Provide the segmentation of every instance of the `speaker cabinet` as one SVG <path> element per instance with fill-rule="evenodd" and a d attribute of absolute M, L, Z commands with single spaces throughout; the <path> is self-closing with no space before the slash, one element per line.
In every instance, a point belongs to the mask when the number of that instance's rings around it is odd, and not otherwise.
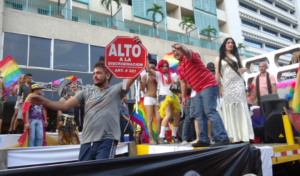
<path fill-rule="evenodd" d="M 265 119 L 265 124 L 263 134 L 264 132 L 264 141 L 262 141 L 266 143 L 279 142 L 286 142 L 286 140 L 283 122 L 282 117 L 282 111 L 284 111 L 283 107 L 289 108 L 289 104 L 287 99 L 271 99 L 267 100 L 262 100 L 261 103 L 261 114 Z"/>

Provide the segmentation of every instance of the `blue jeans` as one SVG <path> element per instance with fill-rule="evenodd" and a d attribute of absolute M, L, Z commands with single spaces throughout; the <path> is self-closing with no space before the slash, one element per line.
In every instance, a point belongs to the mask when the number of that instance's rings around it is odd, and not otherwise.
<path fill-rule="evenodd" d="M 39 120 L 33 119 L 28 120 L 30 121 L 29 137 L 28 142 L 28 146 L 31 147 L 38 146 L 42 146 L 43 144 L 43 126 L 42 121 L 40 118 Z M 35 137 L 36 139 L 36 144 L 35 141 Z"/>
<path fill-rule="evenodd" d="M 229 139 L 223 123 L 221 118 L 217 110 L 216 111 L 217 103 L 217 97 L 219 93 L 219 87 L 217 86 L 213 86 L 207 88 L 196 94 L 196 96 L 192 99 L 195 106 L 195 116 L 198 122 L 199 126 L 200 133 L 198 135 L 201 141 L 208 143 L 210 143 L 210 139 L 208 137 L 208 125 L 207 121 L 210 120 L 212 125 L 212 129 L 213 137 L 216 140 L 222 140 L 229 141 Z"/>
<path fill-rule="evenodd" d="M 111 159 L 115 157 L 116 150 L 118 142 L 117 140 L 109 139 L 104 139 L 104 140 L 91 143 L 82 144 L 80 147 L 79 160 L 80 161 L 96 160 L 103 159 Z"/>
<path fill-rule="evenodd" d="M 125 133 L 124 131 L 126 126 L 128 122 L 125 118 L 121 116 L 120 119 L 120 123 L 121 133 L 120 142 L 125 142 L 125 141 L 124 137 Z M 129 141 L 134 141 L 134 132 L 133 128 L 129 122 L 127 129 L 129 130 Z"/>
<path fill-rule="evenodd" d="M 159 103 L 163 102 L 165 99 L 167 95 L 159 95 Z"/>
<path fill-rule="evenodd" d="M 190 130 L 191 126 L 191 121 L 192 121 L 191 117 L 192 113 L 191 108 L 192 108 L 191 106 L 192 102 L 190 98 L 185 100 L 187 100 L 186 102 L 186 106 L 188 107 L 184 107 L 185 118 L 184 121 L 183 125 L 182 138 L 183 141 L 187 141 L 188 139 L 189 132 L 192 130 Z"/>

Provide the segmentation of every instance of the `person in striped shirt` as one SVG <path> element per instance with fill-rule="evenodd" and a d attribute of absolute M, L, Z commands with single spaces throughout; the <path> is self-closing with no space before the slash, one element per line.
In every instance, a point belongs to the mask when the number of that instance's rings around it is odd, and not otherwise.
<path fill-rule="evenodd" d="M 216 109 L 217 105 L 217 98 L 219 91 L 218 83 L 215 77 L 206 67 L 203 63 L 198 54 L 188 49 L 184 46 L 180 44 L 176 44 L 172 46 L 172 52 L 175 59 L 179 60 L 179 64 L 178 68 L 179 74 L 179 79 L 181 84 L 182 98 L 182 105 L 186 107 L 187 84 L 189 84 L 193 90 L 197 93 L 193 100 L 195 107 L 196 118 L 199 124 L 200 133 L 198 134 L 200 139 L 197 143 L 192 144 L 193 147 L 202 147 L 215 146 L 226 145 L 230 144 L 229 139 L 220 115 Z M 208 136 L 208 120 L 210 120 L 212 125 L 212 132 L 216 140 L 214 144 L 210 145 L 210 139 Z"/>

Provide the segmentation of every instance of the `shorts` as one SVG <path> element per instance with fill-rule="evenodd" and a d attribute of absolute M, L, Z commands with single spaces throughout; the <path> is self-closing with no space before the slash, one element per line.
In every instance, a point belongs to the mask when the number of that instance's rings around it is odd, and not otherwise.
<path fill-rule="evenodd" d="M 23 120 L 22 110 L 23 108 L 23 103 L 20 103 L 20 105 L 17 116 L 17 119 L 19 119 Z"/>
<path fill-rule="evenodd" d="M 160 103 L 164 101 L 167 95 L 159 95 L 159 101 Z"/>
<path fill-rule="evenodd" d="M 144 100 L 144 105 L 158 105 L 158 102 L 156 98 L 150 97 L 145 97 Z"/>

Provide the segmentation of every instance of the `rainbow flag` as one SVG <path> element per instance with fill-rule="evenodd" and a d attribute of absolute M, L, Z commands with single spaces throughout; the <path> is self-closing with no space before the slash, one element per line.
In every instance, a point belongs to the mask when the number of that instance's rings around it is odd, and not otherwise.
<path fill-rule="evenodd" d="M 7 91 L 5 92 L 3 92 L 3 94 L 8 95 L 11 91 L 10 87 L 12 82 L 15 86 L 18 82 L 18 78 L 23 74 L 24 74 L 22 70 L 21 70 L 17 64 L 13 59 L 11 56 L 8 56 L 1 61 L 0 62 L 0 66 L 1 76 L 4 77 L 5 84 L 7 88 Z"/>
<path fill-rule="evenodd" d="M 59 86 L 61 82 L 65 80 L 66 79 L 72 80 L 73 81 L 77 81 L 77 78 L 74 76 L 70 76 L 68 77 L 59 79 L 52 82 L 53 85 L 55 85 Z"/>
<path fill-rule="evenodd" d="M 179 74 L 178 69 L 179 61 L 174 58 L 172 53 L 167 53 L 164 57 L 163 59 L 168 61 L 169 63 L 170 70 L 172 73 L 176 73 L 177 75 Z"/>
<path fill-rule="evenodd" d="M 295 88 L 294 92 L 293 101 L 293 111 L 296 112 L 300 112 L 300 61 L 299 64 L 297 76 Z"/>
<path fill-rule="evenodd" d="M 142 128 L 146 133 L 148 138 L 149 138 L 149 134 L 148 130 L 147 123 L 148 118 L 146 112 L 145 107 L 143 103 L 143 98 L 141 98 L 140 102 L 138 104 L 138 113 L 136 113 L 136 108 L 134 104 L 134 109 L 130 119 L 134 122 L 141 126 Z M 153 119 L 152 128 L 154 139 L 156 140 L 156 123 L 157 125 L 156 120 L 154 115 Z"/>

